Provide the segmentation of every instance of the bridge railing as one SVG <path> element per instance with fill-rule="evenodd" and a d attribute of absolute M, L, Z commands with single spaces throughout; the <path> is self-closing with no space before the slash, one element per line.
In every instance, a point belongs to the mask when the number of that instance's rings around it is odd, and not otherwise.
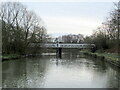
<path fill-rule="evenodd" d="M 38 43 L 34 44 L 36 43 L 31 43 L 31 47 L 34 46 L 44 47 L 49 48 L 94 48 L 95 46 L 95 44 L 42 44 Z"/>
<path fill-rule="evenodd" d="M 93 44 L 45 44 L 42 46 L 41 47 L 54 48 L 92 48 L 96 46 Z"/>

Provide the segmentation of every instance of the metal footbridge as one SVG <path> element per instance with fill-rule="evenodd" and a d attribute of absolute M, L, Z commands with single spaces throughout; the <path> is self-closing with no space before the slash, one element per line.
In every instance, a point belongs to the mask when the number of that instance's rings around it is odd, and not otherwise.
<path fill-rule="evenodd" d="M 73 44 L 63 43 L 65 44 L 61 43 L 55 43 L 57 44 L 51 43 L 47 43 L 43 44 L 37 43 L 32 43 L 32 46 L 35 45 L 42 47 L 49 48 L 77 48 L 80 49 L 78 48 L 83 49 L 87 48 L 85 49 L 90 48 L 94 48 L 95 46 L 95 44 L 75 44 L 71 43 Z"/>

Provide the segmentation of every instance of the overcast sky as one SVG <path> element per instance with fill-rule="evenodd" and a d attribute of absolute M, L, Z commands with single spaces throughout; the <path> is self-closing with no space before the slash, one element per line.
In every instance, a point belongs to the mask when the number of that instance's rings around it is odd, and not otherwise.
<path fill-rule="evenodd" d="M 113 2 L 22 2 L 23 4 L 27 6 L 27 8 L 35 12 L 39 16 L 41 17 L 45 24 L 46 25 L 48 34 L 52 34 L 50 35 L 55 36 L 66 34 L 78 34 L 91 35 L 93 31 L 94 30 L 99 26 L 100 26 L 103 21 L 105 21 L 106 17 L 110 16 L 109 15 L 109 12 L 113 10 L 114 7 Z"/>

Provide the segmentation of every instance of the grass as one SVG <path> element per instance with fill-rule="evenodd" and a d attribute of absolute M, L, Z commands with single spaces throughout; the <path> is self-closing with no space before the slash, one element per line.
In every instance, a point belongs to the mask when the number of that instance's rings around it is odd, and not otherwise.
<path fill-rule="evenodd" d="M 89 51 L 82 51 L 80 52 L 87 53 L 89 55 L 93 56 L 97 58 L 98 57 L 106 59 L 105 60 L 118 66 L 120 66 L 120 55 L 116 54 L 118 53 L 114 53 L 102 52 L 97 52 L 93 53 Z"/>
<path fill-rule="evenodd" d="M 103 52 L 105 53 L 93 53 L 91 54 L 96 54 L 98 56 L 104 56 L 107 60 L 118 61 L 118 55 L 114 53 L 109 53 Z"/>
<path fill-rule="evenodd" d="M 6 54 L 1 56 L 3 60 L 16 59 L 20 57 L 20 55 L 16 54 Z"/>

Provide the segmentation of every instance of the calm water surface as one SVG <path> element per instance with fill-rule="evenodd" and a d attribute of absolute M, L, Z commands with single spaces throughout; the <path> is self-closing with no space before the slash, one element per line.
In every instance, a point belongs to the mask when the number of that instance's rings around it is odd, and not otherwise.
<path fill-rule="evenodd" d="M 98 60 L 93 59 L 89 58 L 81 57 L 81 55 L 79 55 L 71 53 L 67 53 L 62 56 L 62 59 L 58 59 L 54 56 L 43 56 L 35 58 L 26 58 L 18 60 L 8 61 L 4 61 L 3 64 L 3 78 L 2 82 L 3 87 L 7 87 L 12 88 L 12 87 L 23 88 L 115 88 L 120 88 L 120 75 L 119 68 L 112 66 L 98 59 Z"/>

